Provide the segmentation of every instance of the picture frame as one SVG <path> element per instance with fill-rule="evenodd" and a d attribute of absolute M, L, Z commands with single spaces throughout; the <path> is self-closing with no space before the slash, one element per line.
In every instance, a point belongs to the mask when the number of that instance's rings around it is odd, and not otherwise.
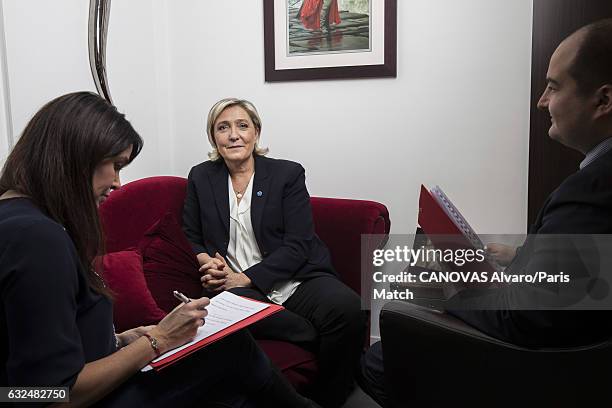
<path fill-rule="evenodd" d="M 333 0 L 326 2 L 328 10 L 321 10 L 324 0 L 264 0 L 265 82 L 332 79 L 388 77 L 397 77 L 397 0 L 369 0 L 360 2 L 361 8 L 365 2 L 369 10 L 358 12 L 339 10 L 337 5 L 341 0 Z"/>

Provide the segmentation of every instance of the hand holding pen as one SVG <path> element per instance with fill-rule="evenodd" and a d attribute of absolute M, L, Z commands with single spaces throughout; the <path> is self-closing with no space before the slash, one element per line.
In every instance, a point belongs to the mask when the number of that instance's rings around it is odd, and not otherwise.
<path fill-rule="evenodd" d="M 179 300 L 185 304 L 192 302 L 190 301 L 192 300 L 180 292 L 175 290 L 173 292 L 174 297 Z M 200 305 L 199 310 L 205 310 L 205 309 L 208 304 L 204 305 L 206 306 L 201 306 Z M 209 299 L 207 298 L 206 298 L 204 299 Z"/>
<path fill-rule="evenodd" d="M 162 352 L 178 347 L 193 339 L 195 336 L 199 327 L 203 326 L 204 320 L 208 313 L 206 308 L 210 303 L 209 298 L 190 299 L 179 292 L 176 292 L 175 297 L 183 302 L 175 308 L 149 332 L 152 336 L 156 338 L 160 346 Z"/>
<path fill-rule="evenodd" d="M 180 292 L 176 290 L 174 290 L 173 293 L 174 297 L 186 304 L 192 301 L 191 300 L 186 296 Z"/>

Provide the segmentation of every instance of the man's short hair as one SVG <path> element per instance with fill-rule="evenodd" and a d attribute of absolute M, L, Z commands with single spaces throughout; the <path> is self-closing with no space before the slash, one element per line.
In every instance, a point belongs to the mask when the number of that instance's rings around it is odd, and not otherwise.
<path fill-rule="evenodd" d="M 605 84 L 612 84 L 612 17 L 592 23 L 580 29 L 574 34 L 583 35 L 573 63 L 569 70 L 570 75 L 576 80 L 579 92 L 584 93 L 590 92 Z"/>

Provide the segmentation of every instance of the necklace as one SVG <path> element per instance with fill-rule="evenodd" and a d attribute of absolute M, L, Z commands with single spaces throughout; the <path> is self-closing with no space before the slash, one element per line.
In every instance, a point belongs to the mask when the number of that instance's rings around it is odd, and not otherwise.
<path fill-rule="evenodd" d="M 238 184 L 238 180 L 236 180 L 236 184 L 232 178 L 232 188 L 238 200 L 242 199 L 247 189 L 250 182 L 251 181 L 247 181 L 247 183 L 242 189 L 238 190 L 236 190 L 234 186 Z M 240 178 L 240 184 L 243 184 L 244 178 Z M 249 180 L 253 177 L 253 173 L 249 178 Z"/>
<path fill-rule="evenodd" d="M 232 185 L 232 187 L 237 198 L 239 200 L 243 198 L 244 194 L 245 193 L 248 186 L 248 184 L 241 190 L 235 190 Z"/>

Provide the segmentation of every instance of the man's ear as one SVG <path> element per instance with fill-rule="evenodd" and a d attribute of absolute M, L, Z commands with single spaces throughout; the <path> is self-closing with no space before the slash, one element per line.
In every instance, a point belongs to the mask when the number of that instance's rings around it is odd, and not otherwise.
<path fill-rule="evenodd" d="M 596 110 L 596 117 L 612 115 L 612 84 L 605 84 L 599 88 L 596 92 L 597 103 Z"/>

